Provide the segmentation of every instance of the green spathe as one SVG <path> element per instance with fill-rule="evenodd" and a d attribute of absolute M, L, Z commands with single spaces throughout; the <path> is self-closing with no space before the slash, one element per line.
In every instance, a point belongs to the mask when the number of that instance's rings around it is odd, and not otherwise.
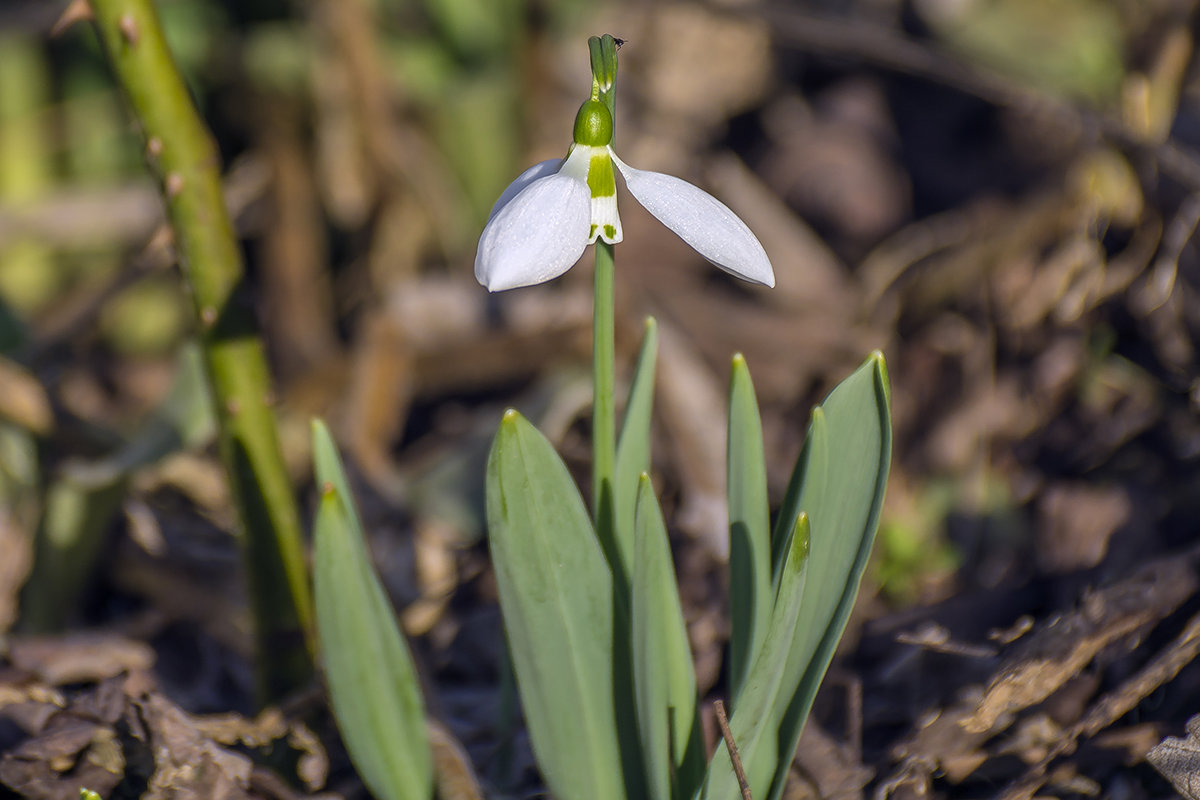
<path fill-rule="evenodd" d="M 603 97 L 612 112 L 613 89 L 616 82 L 618 62 L 617 53 L 619 45 L 617 39 L 609 34 L 605 34 L 601 37 L 594 36 L 589 38 L 589 51 L 593 81 L 597 90 Z"/>

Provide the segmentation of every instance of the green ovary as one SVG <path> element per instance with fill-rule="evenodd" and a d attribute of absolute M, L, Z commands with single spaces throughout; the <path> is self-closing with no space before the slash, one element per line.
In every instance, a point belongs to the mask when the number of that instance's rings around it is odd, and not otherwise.
<path fill-rule="evenodd" d="M 611 115 L 607 107 L 600 101 L 593 99 L 583 103 L 578 112 L 574 127 L 574 142 L 593 147 L 603 147 L 611 143 L 613 132 L 613 124 Z"/>

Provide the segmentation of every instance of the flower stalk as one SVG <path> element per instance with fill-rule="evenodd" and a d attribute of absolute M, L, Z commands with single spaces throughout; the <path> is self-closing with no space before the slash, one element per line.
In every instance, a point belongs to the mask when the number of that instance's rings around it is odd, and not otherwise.
<path fill-rule="evenodd" d="M 594 383 L 593 410 L 593 513 L 598 535 L 603 543 L 612 539 L 616 428 L 615 393 L 615 269 L 614 246 L 600 241 L 595 256 L 593 333 L 593 361 Z"/>
<path fill-rule="evenodd" d="M 616 537 L 613 529 L 616 435 L 615 386 L 615 256 L 613 243 L 601 240 L 596 248 L 594 271 L 593 352 L 594 389 L 593 404 L 593 513 L 598 536 L 607 545 Z M 615 103 L 618 43 L 610 34 L 602 37 L 589 37 L 589 50 L 593 75 L 593 95 L 606 105 L 614 130 L 609 135 L 610 144 L 615 136 Z"/>

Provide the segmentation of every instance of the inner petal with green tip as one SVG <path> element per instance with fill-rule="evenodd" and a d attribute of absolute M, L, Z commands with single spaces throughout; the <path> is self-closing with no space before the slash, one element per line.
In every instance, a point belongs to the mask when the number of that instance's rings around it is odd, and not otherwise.
<path fill-rule="evenodd" d="M 589 233 L 589 243 L 594 243 L 598 237 L 611 244 L 621 242 L 623 237 L 616 199 L 615 173 L 612 160 L 607 147 L 603 148 L 595 147 L 592 151 L 589 163 L 587 181 L 591 194 L 591 227 Z"/>

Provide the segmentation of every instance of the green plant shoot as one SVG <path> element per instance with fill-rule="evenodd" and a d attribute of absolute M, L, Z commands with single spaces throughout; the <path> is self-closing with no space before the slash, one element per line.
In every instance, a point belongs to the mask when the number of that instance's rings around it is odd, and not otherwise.
<path fill-rule="evenodd" d="M 607 36 L 591 38 L 592 91 L 579 110 L 566 156 L 528 168 L 498 199 L 480 239 L 474 268 L 479 281 L 493 292 L 550 281 L 575 264 L 589 244 L 596 244 L 592 512 L 552 444 L 514 409 L 505 413 L 488 458 L 486 484 L 489 540 L 513 667 L 533 750 L 551 794 L 560 800 L 729 800 L 740 791 L 724 744 L 706 759 L 699 720 L 700 699 L 664 519 L 650 479 L 650 438 L 657 346 L 657 325 L 648 320 L 619 435 L 614 394 L 613 300 L 614 246 L 624 239 L 615 199 L 618 172 L 634 198 L 714 265 L 752 283 L 773 286 L 774 272 L 764 250 L 747 226 L 718 200 L 680 179 L 628 167 L 612 150 L 618 40 Z M 755 798 L 778 800 L 805 720 L 849 616 L 875 535 L 890 462 L 891 438 L 888 383 L 882 355 L 876 352 L 817 407 L 773 529 L 770 524 L 762 429 L 749 368 L 740 354 L 733 359 L 727 436 L 731 606 L 731 725 Z M 349 747 L 372 792 L 389 799 L 428 797 L 419 704 L 406 651 L 378 589 L 361 543 L 361 531 L 327 434 L 316 428 L 318 472 L 326 486 L 318 519 L 316 613 L 335 709 Z M 357 634 L 334 641 L 335 615 L 350 607 L 365 609 Z M 393 697 L 385 720 L 351 684 L 365 680 Z M 370 653 L 388 668 L 352 678 L 354 655 Z M 412 760 L 402 765 L 393 751 L 403 743 Z M 390 643 L 380 651 L 366 640 L 377 637 Z"/>

